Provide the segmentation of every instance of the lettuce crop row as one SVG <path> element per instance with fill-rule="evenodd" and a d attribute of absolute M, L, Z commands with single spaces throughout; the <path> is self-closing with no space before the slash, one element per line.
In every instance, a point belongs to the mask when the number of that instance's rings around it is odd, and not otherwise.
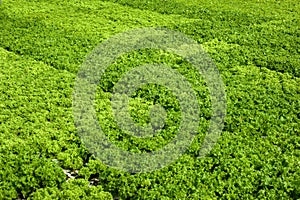
<path fill-rule="evenodd" d="M 1 60 L 0 63 L 1 80 L 0 87 L 1 92 L 0 101 L 1 101 L 0 128 L 0 199 L 13 199 L 19 197 L 27 197 L 34 192 L 33 199 L 78 199 L 86 197 L 91 198 L 106 199 L 111 196 L 100 187 L 88 189 L 89 181 L 79 180 L 66 183 L 64 174 L 60 166 L 54 161 L 67 163 L 68 167 L 77 168 L 83 165 L 84 156 L 86 153 L 80 149 L 80 140 L 76 137 L 72 123 L 71 99 L 72 81 L 75 75 L 56 70 L 40 62 L 18 56 L 1 48 L 0 53 Z"/>
<path fill-rule="evenodd" d="M 286 1 L 282 2 L 274 1 L 265 1 L 261 2 L 255 1 L 242 1 L 238 0 L 230 1 L 205 1 L 200 0 L 194 1 L 188 1 L 176 0 L 171 2 L 158 0 L 148 1 L 144 0 L 140 1 L 128 0 L 114 0 L 113 2 L 132 7 L 146 10 L 150 10 L 167 15 L 176 14 L 192 20 L 177 24 L 174 28 L 182 32 L 192 36 L 201 43 L 217 40 L 231 44 L 235 44 L 239 45 L 231 52 L 223 52 L 232 58 L 229 63 L 237 63 L 241 65 L 253 64 L 259 67 L 264 67 L 281 72 L 287 72 L 299 77 L 299 59 L 300 61 L 299 53 L 300 35 L 299 26 L 300 22 L 299 5 L 293 1 Z M 220 55 L 212 55 L 213 58 L 220 59 Z M 223 53 L 221 48 L 218 53 Z"/>
<path fill-rule="evenodd" d="M 246 4 L 239 1 L 209 4 L 208 1 L 147 1 L 116 0 L 112 2 L 91 0 L 93 1 L 20 1 L 6 0 L 0 7 L 0 190 L 0 199 L 15 199 L 19 198 L 40 199 L 112 199 L 113 197 L 121 199 L 297 199 L 300 195 L 300 136 L 299 21 L 299 10 L 293 0 L 277 3 L 271 1 L 259 3 L 253 0 Z M 166 107 L 168 115 L 166 129 L 160 134 L 150 139 L 143 140 L 129 136 L 116 126 L 111 112 L 110 99 L 113 86 L 124 73 L 134 67 L 147 63 L 164 63 L 177 70 L 188 79 L 197 95 L 201 111 L 199 132 L 190 149 L 176 162 L 160 170 L 143 174 L 132 174 L 118 171 L 108 167 L 93 157 L 82 143 L 77 134 L 72 113 L 72 92 L 77 71 L 88 53 L 97 45 L 114 34 L 133 28 L 159 26 L 183 32 L 198 41 L 213 59 L 219 69 L 226 87 L 227 99 L 227 114 L 223 131 L 219 141 L 207 157 L 199 159 L 198 155 L 210 118 L 210 108 L 209 94 L 205 83 L 200 76 L 188 63 L 178 56 L 159 50 L 141 50 L 126 54 L 119 58 L 107 69 L 105 77 L 100 81 L 96 96 L 96 108 L 98 120 L 108 137 L 121 148 L 130 151 L 147 152 L 163 147 L 176 133 L 177 123 L 180 119 L 178 103 L 166 88 L 150 85 L 142 88 L 133 95 L 130 103 L 131 115 L 136 122 L 142 124 L 149 121 L 149 106 L 159 102 Z M 70 181 L 63 170 L 69 170 L 76 173 L 76 178 Z"/>

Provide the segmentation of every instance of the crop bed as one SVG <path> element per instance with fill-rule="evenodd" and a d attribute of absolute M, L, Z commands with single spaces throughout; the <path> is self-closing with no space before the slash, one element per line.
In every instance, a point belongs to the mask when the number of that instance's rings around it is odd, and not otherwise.
<path fill-rule="evenodd" d="M 4 0 L 0 6 L 0 199 L 179 199 L 300 199 L 300 4 L 293 0 L 280 1 L 270 0 L 223 0 L 195 0 L 191 1 L 177 0 L 114 0 L 110 1 L 88 0 L 53 1 L 33 0 Z M 139 50 L 121 56 L 108 69 L 106 75 L 99 84 L 95 101 L 98 120 L 109 139 L 126 151 L 146 152 L 156 150 L 165 145 L 176 133 L 179 118 L 178 105 L 168 90 L 156 85 L 149 85 L 136 92 L 130 101 L 131 115 L 137 123 L 143 124 L 149 122 L 149 105 L 159 103 L 168 108 L 167 128 L 158 136 L 144 140 L 129 136 L 120 130 L 114 122 L 110 104 L 112 88 L 122 74 L 136 66 L 148 63 L 163 63 L 171 66 L 187 78 L 197 95 L 201 111 L 199 131 L 191 146 L 177 161 L 166 167 L 152 172 L 135 174 L 116 170 L 103 164 L 91 154 L 78 135 L 74 122 L 72 107 L 72 93 L 77 72 L 88 54 L 99 44 L 114 35 L 134 28 L 161 27 L 182 32 L 197 41 L 213 60 L 218 68 L 225 86 L 227 102 L 227 110 L 223 130 L 217 144 L 206 157 L 198 158 L 199 151 L 211 117 L 210 110 L 209 92 L 203 79 L 188 63 L 180 57 L 161 50 Z"/>

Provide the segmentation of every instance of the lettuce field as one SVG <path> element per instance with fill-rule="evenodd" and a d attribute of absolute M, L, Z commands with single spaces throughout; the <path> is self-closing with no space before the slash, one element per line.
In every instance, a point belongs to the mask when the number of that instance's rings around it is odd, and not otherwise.
<path fill-rule="evenodd" d="M 0 5 L 0 199 L 71 199 L 117 199 L 121 200 L 138 199 L 156 200 L 181 199 L 300 199 L 300 4 L 295 0 L 278 1 L 274 0 L 122 0 L 72 0 L 68 1 L 50 0 L 3 0 Z M 134 122 L 141 125 L 149 123 L 151 116 L 150 107 L 159 103 L 166 110 L 166 116 L 163 128 L 159 134 L 146 138 L 135 137 L 122 130 L 115 121 L 110 102 L 114 86 L 123 74 L 141 65 L 152 63 L 169 65 L 187 79 L 195 92 L 200 112 L 197 133 L 190 146 L 180 158 L 163 168 L 145 173 L 131 173 L 108 166 L 96 157 L 82 140 L 74 123 L 73 96 L 75 81 L 81 65 L 96 47 L 115 35 L 129 30 L 147 27 L 159 27 L 180 32 L 195 40 L 211 58 L 219 71 L 226 93 L 226 114 L 222 131 L 217 142 L 204 158 L 198 156 L 212 117 L 210 92 L 203 77 L 182 57 L 160 49 L 141 49 L 126 53 L 116 59 L 107 69 L 97 86 L 94 103 L 98 121 L 107 138 L 119 148 L 129 152 L 144 153 L 158 150 L 175 138 L 181 118 L 179 105 L 171 91 L 157 84 L 149 84 L 136 90 L 129 101 L 129 112 Z"/>

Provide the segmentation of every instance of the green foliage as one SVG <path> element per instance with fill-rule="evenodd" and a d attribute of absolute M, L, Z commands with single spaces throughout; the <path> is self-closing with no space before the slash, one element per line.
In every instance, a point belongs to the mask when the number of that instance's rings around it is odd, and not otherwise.
<path fill-rule="evenodd" d="M 210 42 L 214 40 L 236 45 L 228 51 L 227 49 L 219 48 L 217 52 L 210 54 L 216 62 L 226 66 L 225 71 L 234 64 L 243 65 L 253 64 L 259 67 L 264 67 L 281 72 L 288 72 L 298 77 L 300 76 L 299 65 L 300 56 L 299 58 L 300 30 L 299 32 L 300 17 L 299 13 L 300 7 L 295 1 L 264 1 L 260 2 L 256 1 L 242 1 L 238 0 L 230 1 L 215 1 L 198 0 L 194 1 L 178 0 L 167 1 L 157 0 L 150 1 L 146 0 L 137 1 L 133 0 L 113 0 L 113 2 L 139 9 L 150 10 L 167 15 L 173 14 L 180 15 L 190 20 L 183 19 L 180 23 L 169 26 L 189 35 L 201 43 Z"/>
<path fill-rule="evenodd" d="M 94 0 L 88 1 L 73 0 L 69 1 L 21 1 L 6 0 L 0 7 L 0 176 L 0 199 L 15 199 L 19 198 L 40 199 L 112 199 L 112 195 L 121 199 L 300 199 L 300 108 L 299 5 L 294 1 L 214 1 L 187 1 L 179 0 L 167 1 L 155 0 L 151 1 L 117 0 L 111 2 Z M 133 151 L 150 151 L 162 147 L 175 135 L 178 124 L 180 108 L 175 98 L 166 88 L 155 85 L 149 85 L 142 88 L 133 95 L 130 103 L 131 115 L 137 123 L 144 124 L 149 122 L 149 106 L 159 103 L 167 109 L 166 128 L 155 137 L 145 140 L 133 137 L 119 130 L 114 122 L 109 102 L 113 86 L 123 74 L 134 67 L 147 63 L 164 63 L 177 70 L 190 81 L 197 95 L 201 111 L 201 123 L 198 134 L 191 147 L 179 160 L 160 170 L 145 174 L 130 174 L 107 167 L 88 153 L 77 134 L 73 121 L 72 104 L 72 93 L 74 81 L 77 72 L 86 55 L 98 44 L 116 33 L 130 29 L 144 26 L 161 26 L 180 31 L 192 37 L 200 43 L 213 59 L 219 69 L 226 87 L 228 112 L 225 121 L 225 126 L 219 141 L 207 157 L 199 159 L 198 153 L 208 126 L 210 115 L 209 93 L 200 75 L 186 62 L 179 57 L 159 50 L 147 50 L 131 52 L 117 59 L 108 69 L 98 88 L 96 95 L 97 117 L 107 136 L 121 148 Z M 62 169 L 78 170 L 78 176 L 73 180 L 68 180 Z M 93 187 L 88 185 L 94 181 Z"/>
<path fill-rule="evenodd" d="M 55 187 L 42 189 L 37 190 L 33 195 L 29 197 L 29 199 L 36 200 L 50 200 L 54 199 L 79 200 L 83 199 L 86 200 L 107 200 L 112 199 L 112 197 L 110 193 L 106 192 L 105 193 L 100 185 L 91 187 L 89 186 L 89 182 L 83 179 L 74 179 L 76 180 L 71 180 L 67 183 L 62 184 L 60 191 L 59 189 Z"/>
<path fill-rule="evenodd" d="M 20 57 L 1 49 L 0 48 L 1 81 L 0 86 L 2 94 L 0 99 L 1 103 L 0 142 L 0 199 L 10 199 L 15 198 L 19 195 L 26 197 L 38 190 L 39 188 L 43 188 L 47 191 L 53 188 L 67 187 L 71 187 L 64 183 L 67 179 L 61 168 L 62 167 L 76 169 L 81 167 L 87 155 L 83 148 L 80 148 L 80 142 L 79 138 L 75 136 L 74 127 L 72 123 L 71 100 L 70 102 L 73 75 L 55 70 L 41 63 Z M 109 199 L 106 193 L 100 193 L 91 188 L 91 191 L 87 190 L 85 195 L 89 198 L 91 193 L 96 197 Z M 63 193 L 59 196 L 64 197 L 67 196 Z M 55 161 L 57 159 L 59 166 Z"/>
<path fill-rule="evenodd" d="M 109 138 L 122 148 L 127 150 L 147 152 L 159 149 L 166 145 L 177 133 L 179 127 L 179 123 L 181 119 L 180 106 L 175 96 L 165 87 L 153 84 L 150 84 L 139 89 L 134 93 L 129 103 L 129 111 L 133 119 L 140 125 L 143 125 L 150 122 L 150 106 L 157 104 L 163 106 L 166 110 L 167 117 L 166 117 L 164 129 L 154 137 L 144 138 L 139 138 L 131 136 L 123 132 L 118 126 L 114 120 L 110 103 L 110 100 L 112 96 L 113 86 L 126 72 L 135 67 L 150 63 L 162 64 L 163 63 L 167 64 L 181 73 L 189 81 L 193 84 L 193 89 L 199 97 L 198 102 L 201 113 L 201 123 L 206 123 L 210 117 L 210 106 L 209 93 L 201 76 L 188 62 L 183 60 L 179 57 L 162 51 L 154 50 L 140 50 L 137 52 L 133 52 L 122 56 L 112 65 L 107 69 L 99 85 L 96 95 L 96 109 L 101 127 Z M 207 127 L 201 125 L 199 132 L 205 131 Z M 123 68 L 119 69 L 120 64 Z"/>

